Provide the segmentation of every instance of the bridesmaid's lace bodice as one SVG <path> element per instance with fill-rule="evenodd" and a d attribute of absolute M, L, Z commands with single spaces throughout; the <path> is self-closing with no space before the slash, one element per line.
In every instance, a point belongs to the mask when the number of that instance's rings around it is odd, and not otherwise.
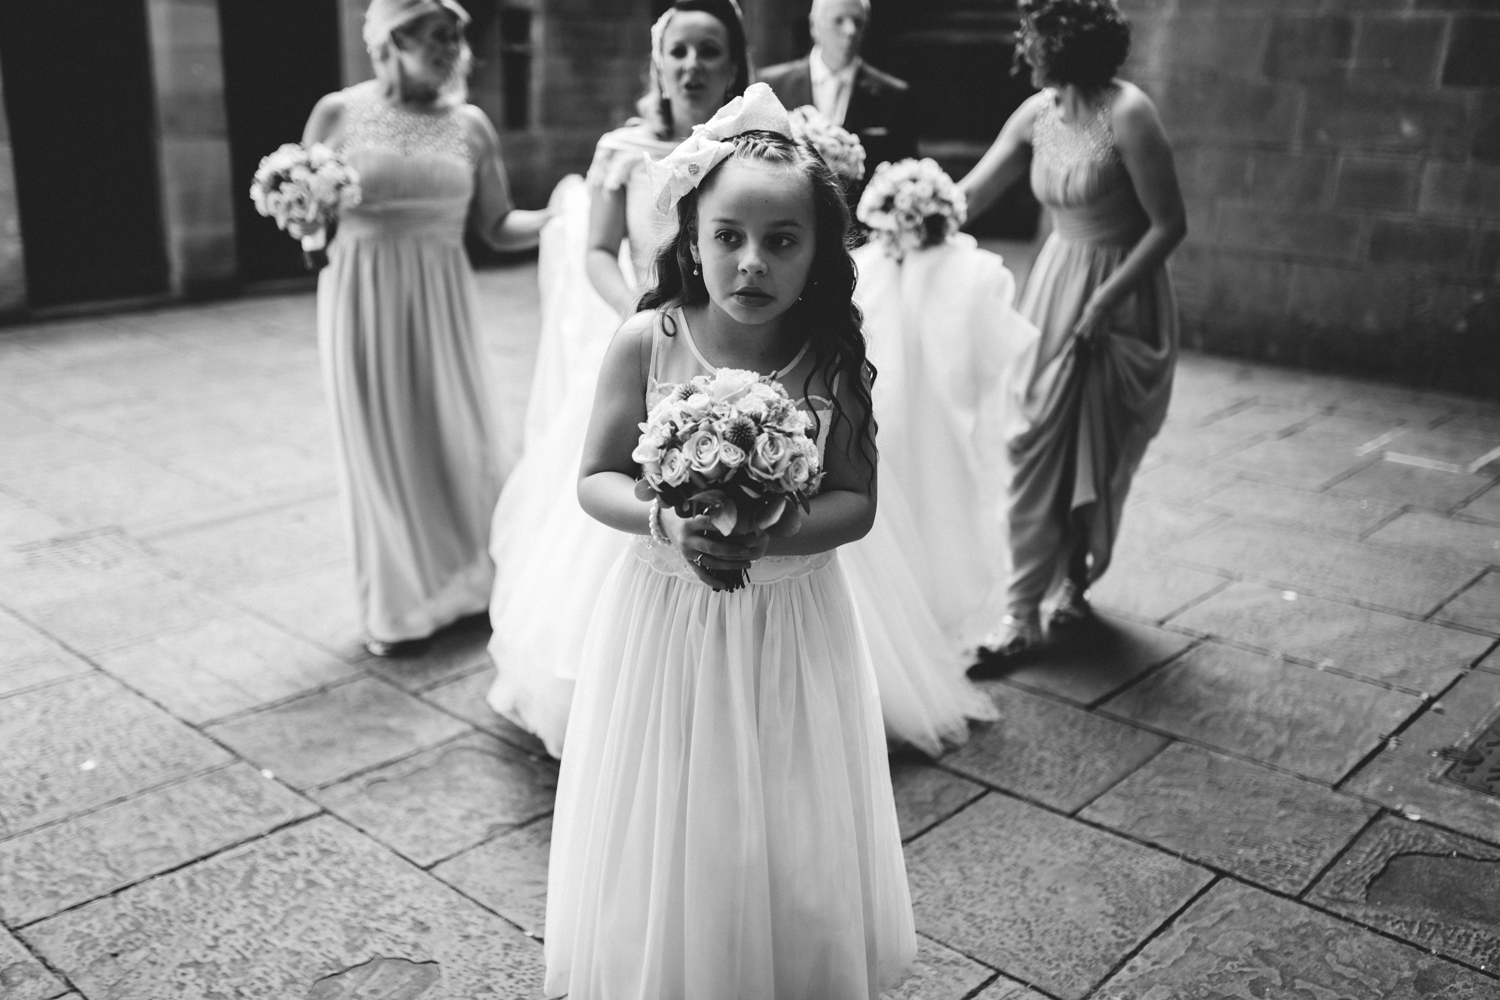
<path fill-rule="evenodd" d="M 340 238 L 402 238 L 422 234 L 453 241 L 461 238 L 474 186 L 473 155 L 461 109 L 454 107 L 428 114 L 389 105 L 368 83 L 346 89 L 345 119 L 339 149 L 359 174 L 363 200 L 340 220 Z"/>
<path fill-rule="evenodd" d="M 1039 96 L 1040 104 L 1033 124 L 1031 182 L 1037 200 L 1052 211 L 1057 234 L 1063 239 L 1115 245 L 1132 245 L 1150 225 L 1117 146 L 1112 125 L 1115 90 L 1105 94 L 1096 112 L 1083 122 L 1065 123 L 1058 112 L 1055 92 L 1049 89 Z"/>
<path fill-rule="evenodd" d="M 454 158 L 471 167 L 473 158 L 466 128 L 456 107 L 436 113 L 421 113 L 395 107 L 382 100 L 373 100 L 362 95 L 349 103 L 342 147 L 347 150 L 363 147 L 382 149 L 406 156 L 429 154 Z"/>

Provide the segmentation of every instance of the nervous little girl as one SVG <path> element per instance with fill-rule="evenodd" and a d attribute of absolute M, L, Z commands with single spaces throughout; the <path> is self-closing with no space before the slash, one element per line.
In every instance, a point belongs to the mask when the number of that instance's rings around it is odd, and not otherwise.
<path fill-rule="evenodd" d="M 593 518 L 639 537 L 611 571 L 590 625 L 568 728 L 553 830 L 546 929 L 547 990 L 579 1000 L 872 1000 L 900 979 L 916 947 L 874 673 L 834 549 L 867 533 L 875 515 L 875 452 L 868 366 L 853 294 L 856 272 L 844 245 L 849 217 L 840 188 L 816 153 L 791 139 L 785 112 L 765 85 L 757 83 L 654 168 L 665 209 L 675 204 L 679 231 L 658 255 L 658 285 L 616 335 L 601 372 L 581 472 L 578 498 Z M 684 383 L 723 367 L 769 374 L 811 415 L 823 466 L 822 486 L 805 513 L 792 503 L 770 528 L 722 537 L 706 515 L 687 516 L 637 498 L 634 452 L 648 409 Z M 748 585 L 725 589 L 738 570 Z"/>

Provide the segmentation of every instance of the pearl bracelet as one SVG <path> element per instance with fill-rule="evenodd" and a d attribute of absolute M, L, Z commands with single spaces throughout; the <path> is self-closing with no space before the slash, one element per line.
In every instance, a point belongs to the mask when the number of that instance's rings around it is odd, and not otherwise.
<path fill-rule="evenodd" d="M 664 544 L 670 544 L 661 521 L 662 504 L 660 498 L 656 497 L 652 500 L 648 510 L 648 528 L 653 542 Z"/>

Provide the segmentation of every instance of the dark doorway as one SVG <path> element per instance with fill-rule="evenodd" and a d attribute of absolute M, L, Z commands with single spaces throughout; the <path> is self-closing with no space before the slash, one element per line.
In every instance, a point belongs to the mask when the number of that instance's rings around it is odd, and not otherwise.
<path fill-rule="evenodd" d="M 299 243 L 256 212 L 248 193 L 260 159 L 284 143 L 300 141 L 309 113 L 320 97 L 341 87 L 337 0 L 219 0 L 226 106 L 229 131 L 239 273 L 243 281 L 260 281 L 305 275 Z"/>
<path fill-rule="evenodd" d="M 876 5 L 863 49 L 872 64 L 909 82 L 921 127 L 920 152 L 937 160 L 955 179 L 964 175 L 991 144 L 1010 115 L 1034 91 L 1026 75 L 1012 75 L 1014 36 L 1018 21 L 1016 0 L 884 0 Z M 1029 240 L 1035 233 L 1040 211 L 1025 181 L 1012 187 L 990 211 L 964 228 L 981 235 Z"/>
<path fill-rule="evenodd" d="M 155 294 L 168 290 L 155 143 L 156 130 L 144 0 L 3 0 L 0 4 L 0 64 L 12 143 L 30 305 L 39 306 Z"/>

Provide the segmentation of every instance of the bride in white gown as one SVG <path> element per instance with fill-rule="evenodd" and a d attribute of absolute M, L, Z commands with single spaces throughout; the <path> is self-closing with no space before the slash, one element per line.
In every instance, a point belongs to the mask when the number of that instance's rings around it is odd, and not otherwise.
<path fill-rule="evenodd" d="M 576 497 L 578 471 L 599 368 L 614 331 L 648 285 L 649 269 L 664 221 L 656 211 L 644 164 L 661 158 L 747 86 L 750 72 L 743 25 L 733 0 L 678 0 L 654 25 L 649 89 L 639 104 L 643 115 L 600 139 L 587 179 L 573 175 L 560 182 L 550 201 L 558 216 L 543 231 L 539 262 L 542 327 L 523 436 L 524 451 L 495 507 L 489 549 L 497 570 L 490 608 L 493 633 L 488 649 L 498 671 L 487 700 L 495 711 L 540 737 L 553 757 L 560 754 L 584 634 L 602 583 L 629 539 L 584 514 Z"/>

